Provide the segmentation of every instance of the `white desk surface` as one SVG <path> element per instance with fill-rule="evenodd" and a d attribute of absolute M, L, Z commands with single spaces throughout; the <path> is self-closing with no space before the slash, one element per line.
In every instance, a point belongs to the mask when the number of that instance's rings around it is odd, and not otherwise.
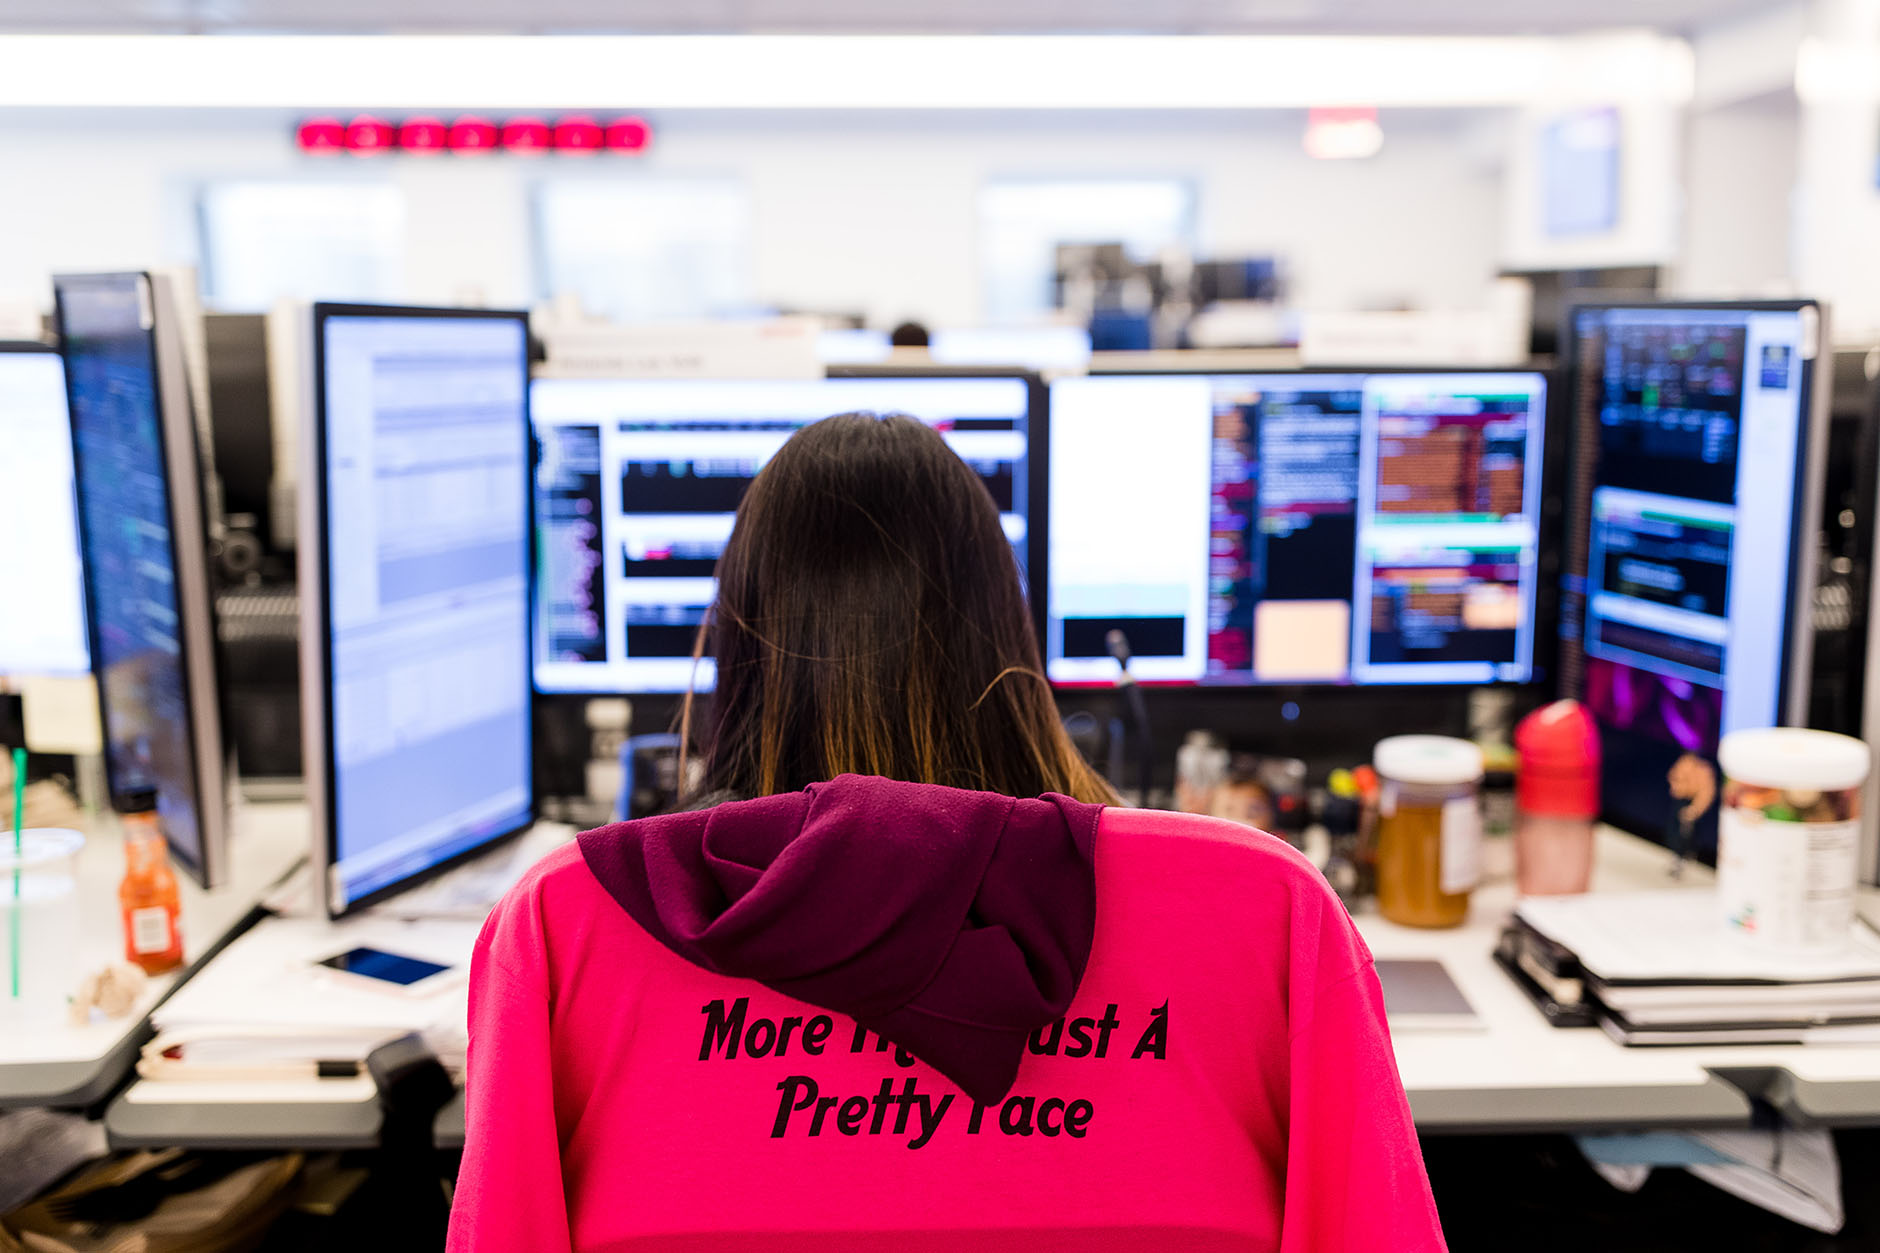
<path fill-rule="evenodd" d="M 482 918 L 452 917 L 411 920 L 397 916 L 398 905 L 428 891 L 441 900 L 455 897 L 432 886 L 345 919 L 278 917 L 265 919 L 207 966 L 157 1019 L 168 1028 L 167 1014 L 195 1024 L 250 1020 L 297 1027 L 308 1023 L 307 1006 L 318 1005 L 323 1025 L 381 1030 L 385 1037 L 464 1021 L 467 989 L 459 982 L 406 1002 L 386 992 L 357 988 L 312 972 L 310 962 L 353 945 L 376 946 L 467 969 Z M 373 1147 L 383 1121 L 373 1080 L 363 1077 L 260 1081 L 137 1080 L 106 1110 L 105 1127 L 113 1145 L 120 1148 L 182 1145 L 206 1148 L 265 1149 Z M 480 871 L 511 881 L 537 859 L 573 836 L 572 827 L 540 822 L 527 836 L 451 873 L 466 877 L 468 897 L 505 887 Z M 461 1141 L 461 1109 L 454 1102 L 456 1135 Z M 441 1135 L 451 1135 L 449 1115 L 440 1124 Z"/>
<path fill-rule="evenodd" d="M 1358 928 L 1378 958 L 1439 958 L 1476 1011 L 1486 1030 L 1399 1032 L 1393 1041 L 1399 1066 L 1418 1126 L 1428 1131 L 1745 1123 L 1751 1106 L 1740 1091 L 1709 1073 L 1701 1050 L 1623 1048 L 1598 1029 L 1554 1028 L 1491 958 L 1495 944 L 1516 903 L 1509 840 L 1491 840 L 1487 879 L 1472 897 L 1468 922 L 1451 930 L 1425 930 L 1395 925 L 1370 912 L 1359 915 Z M 1665 849 L 1605 828 L 1599 832 L 1593 886 L 1596 891 L 1656 890 L 1676 886 L 1667 874 L 1672 857 Z M 1695 889 L 1713 880 L 1706 868 L 1690 865 L 1681 881 Z M 1868 1064 L 1880 1083 L 1880 1055 Z"/>
<path fill-rule="evenodd" d="M 1359 917 L 1359 927 L 1378 958 L 1440 958 L 1477 1011 L 1485 1030 L 1400 1032 L 1393 1043 L 1418 1127 L 1427 1132 L 1501 1132 L 1749 1124 L 1750 1098 L 1714 1070 L 1767 1069 L 1777 1077 L 1770 1093 L 1791 1115 L 1828 1122 L 1880 1122 L 1880 1046 L 1808 1046 L 1672 1049 L 1623 1048 L 1598 1029 L 1552 1028 L 1490 957 L 1495 941 L 1515 902 L 1507 840 L 1491 843 L 1490 878 L 1475 894 L 1468 923 L 1458 929 L 1427 931 L 1392 925 L 1371 912 Z M 212 1147 L 370 1144 L 379 1124 L 376 1102 L 365 1080 L 306 1080 L 282 1085 L 137 1083 L 115 1102 L 106 1118 L 114 1143 L 123 1146 L 181 1143 Z M 1616 831 L 1601 830 L 1593 886 L 1600 891 L 1658 890 L 1670 886 L 1667 851 Z M 463 1139 L 461 1098 L 441 1111 L 436 1127 L 441 1147 L 458 1147 Z M 1682 882 L 1696 889 L 1713 881 L 1707 869 L 1691 865 Z"/>
<path fill-rule="evenodd" d="M 127 1016 L 74 1028 L 63 1021 L 8 1023 L 0 1034 L 0 1107 L 46 1104 L 90 1104 L 115 1086 L 144 1030 L 150 1010 L 175 986 L 177 974 L 153 978 L 136 1008 Z M 308 811 L 299 804 L 245 804 L 237 801 L 233 813 L 229 882 L 207 893 L 179 873 L 186 962 L 193 963 L 219 943 L 308 850 Z M 104 816 L 85 827 L 86 842 L 77 862 L 81 947 L 77 969 L 83 973 L 123 959 L 123 942 L 116 893 L 124 868 L 121 834 L 115 816 Z"/>

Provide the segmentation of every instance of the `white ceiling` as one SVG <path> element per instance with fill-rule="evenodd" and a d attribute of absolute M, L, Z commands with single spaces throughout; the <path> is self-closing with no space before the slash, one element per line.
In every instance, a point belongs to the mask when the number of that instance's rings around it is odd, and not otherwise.
<path fill-rule="evenodd" d="M 1272 32 L 1493 34 L 1560 33 L 1626 26 L 1679 32 L 1782 6 L 1774 0 L 0 0 L 0 31 L 350 31 L 509 32 L 578 31 L 689 33 L 772 32 L 1040 32 L 1259 33 Z"/>

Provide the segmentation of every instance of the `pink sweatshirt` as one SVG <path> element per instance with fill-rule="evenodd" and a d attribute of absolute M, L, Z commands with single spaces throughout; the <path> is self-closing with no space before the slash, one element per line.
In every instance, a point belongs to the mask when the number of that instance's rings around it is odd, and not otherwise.
<path fill-rule="evenodd" d="M 961 995 L 998 1002 L 974 1013 L 1063 1014 L 1011 1046 L 1017 1081 L 957 1064 L 937 1036 L 933 1056 L 988 1101 L 982 1105 L 945 1074 L 837 1011 L 713 969 L 729 961 L 687 945 L 686 925 L 775 933 L 778 895 L 817 890 L 787 884 L 815 817 L 817 797 L 793 794 L 810 814 L 748 809 L 781 831 L 765 850 L 734 849 L 695 822 L 674 845 L 631 846 L 638 898 L 604 859 L 610 833 L 636 839 L 644 823 L 603 830 L 545 858 L 513 889 L 484 926 L 472 967 L 466 1149 L 450 1228 L 450 1250 L 831 1249 L 1068 1249 L 1441 1250 L 1444 1244 L 1386 1029 L 1370 953 L 1314 868 L 1279 840 L 1223 821 L 1151 811 L 1093 808 L 1079 845 L 1094 868 L 1094 919 L 1048 943 L 997 917 L 996 834 L 967 858 L 988 876 L 964 926 L 1017 936 L 1035 975 L 1060 953 L 1082 980 L 1041 974 L 1043 1011 L 978 976 Z M 865 935 L 908 912 L 891 887 L 875 894 L 845 886 L 846 905 L 805 905 Z M 927 1052 L 925 1036 L 884 1002 L 855 1014 Z M 931 1022 L 966 1017 L 935 1002 L 946 968 L 914 978 Z M 761 920 L 740 912 L 744 881 L 773 885 Z M 904 803 L 911 785 L 835 780 Z M 886 932 L 835 962 L 863 961 L 897 942 Z M 1015 813 L 1009 799 L 953 792 L 994 815 Z M 833 960 L 791 941 L 792 957 L 821 974 Z M 735 884 L 722 897 L 699 874 Z"/>

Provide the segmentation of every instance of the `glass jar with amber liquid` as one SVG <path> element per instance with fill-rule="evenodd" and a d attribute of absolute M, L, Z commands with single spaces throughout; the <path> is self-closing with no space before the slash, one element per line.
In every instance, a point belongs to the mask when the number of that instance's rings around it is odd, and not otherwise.
<path fill-rule="evenodd" d="M 1377 894 L 1380 912 L 1386 919 L 1409 927 L 1452 928 L 1466 920 L 1470 894 L 1479 877 L 1482 823 L 1479 791 L 1485 768 L 1480 748 L 1467 741 L 1441 736 L 1413 735 L 1387 738 L 1377 745 L 1373 759 L 1380 783 L 1376 855 Z"/>

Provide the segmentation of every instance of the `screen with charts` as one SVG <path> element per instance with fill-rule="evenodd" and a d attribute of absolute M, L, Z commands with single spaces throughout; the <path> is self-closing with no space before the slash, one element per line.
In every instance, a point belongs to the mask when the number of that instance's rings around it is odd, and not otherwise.
<path fill-rule="evenodd" d="M 844 412 L 904 413 L 932 424 L 986 485 L 1023 571 L 1027 564 L 1033 381 L 1024 375 L 961 375 L 781 381 L 659 381 L 603 379 L 536 379 L 531 410 L 539 447 L 534 481 L 538 560 L 534 681 L 542 692 L 679 692 L 713 683 L 709 657 L 694 666 L 694 646 L 715 592 L 714 569 L 732 528 L 735 512 L 754 476 L 798 428 Z"/>
<path fill-rule="evenodd" d="M 1527 681 L 1532 675 L 1546 381 L 1535 373 L 1361 374 L 1290 372 L 1258 375 L 1096 375 L 1053 383 L 1046 653 L 1050 678 L 1060 684 L 1110 684 L 1117 672 L 1105 642 L 1110 630 L 1123 630 L 1133 654 L 1131 673 L 1144 682 L 1227 685 L 1352 684 L 1460 684 Z"/>
<path fill-rule="evenodd" d="M 13 604 L 31 606 L 31 612 L 0 613 L 0 675 L 75 675 L 87 673 L 90 664 L 83 596 L 83 569 L 78 541 L 71 439 L 63 365 L 56 351 L 40 345 L 0 342 L 0 446 L 7 450 L 0 457 L 0 535 L 15 538 L 0 546 L 0 584 Z"/>
<path fill-rule="evenodd" d="M 156 280 L 142 273 L 58 277 L 55 290 L 71 426 L 71 442 L 94 664 L 98 682 L 107 769 L 113 799 L 152 789 L 171 854 L 197 881 L 212 882 L 220 875 L 225 810 L 217 748 L 221 743 L 198 456 L 179 354 L 160 339 L 159 318 L 174 317 Z"/>
<path fill-rule="evenodd" d="M 1808 685 L 1791 682 L 1807 617 L 1795 611 L 1807 592 L 1814 536 L 1805 525 L 1813 350 L 1819 317 L 1814 307 L 1672 306 L 1580 308 L 1573 312 L 1568 402 L 1574 446 L 1562 594 L 1562 686 L 1591 707 L 1605 737 L 1605 802 L 1614 821 L 1648 834 L 1663 834 L 1672 816 L 1666 774 L 1684 753 L 1713 759 L 1722 735 L 1732 730 L 1780 725 L 1802 712 L 1789 706 Z M 1699 834 L 1699 852 L 1708 849 L 1714 822 Z"/>
<path fill-rule="evenodd" d="M 529 531 L 526 325 L 521 316 L 314 306 L 319 378 L 316 437 L 321 469 L 319 546 L 324 588 L 325 691 L 326 811 L 329 909 L 336 913 L 399 887 L 530 822 L 534 805 L 528 650 Z"/>

